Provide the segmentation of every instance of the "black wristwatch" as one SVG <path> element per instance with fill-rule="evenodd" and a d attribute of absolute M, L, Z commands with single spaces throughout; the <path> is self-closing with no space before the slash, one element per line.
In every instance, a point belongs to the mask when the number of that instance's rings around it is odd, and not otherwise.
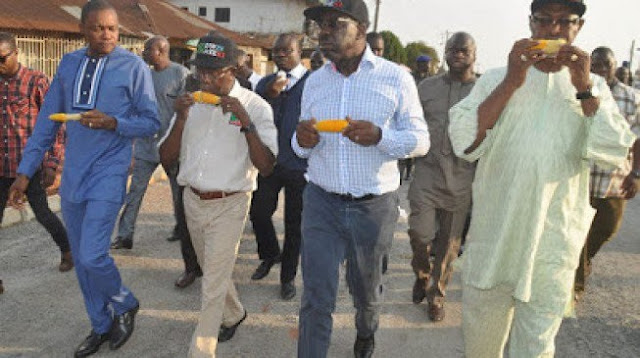
<path fill-rule="evenodd" d="M 635 179 L 640 179 L 640 169 L 634 169 L 636 170 L 632 170 L 630 173 L 634 178 Z"/>
<path fill-rule="evenodd" d="M 249 125 L 245 127 L 245 126 L 240 127 L 240 132 L 247 133 L 256 132 L 256 128 L 254 124 L 252 123 L 249 124 Z"/>
<path fill-rule="evenodd" d="M 590 87 L 585 91 L 576 93 L 576 99 L 581 100 L 587 100 L 598 96 L 596 88 Z"/>

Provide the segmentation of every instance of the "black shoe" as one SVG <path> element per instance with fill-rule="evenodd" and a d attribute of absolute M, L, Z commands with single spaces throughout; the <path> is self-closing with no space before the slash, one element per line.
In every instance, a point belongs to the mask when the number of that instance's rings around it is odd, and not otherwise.
<path fill-rule="evenodd" d="M 4 291 L 3 283 L 1 279 L 0 281 L 0 293 L 1 295 Z"/>
<path fill-rule="evenodd" d="M 75 352 L 74 357 L 76 358 L 80 358 L 89 356 L 97 352 L 102 344 L 108 340 L 109 340 L 109 333 L 101 334 L 97 334 L 92 330 L 90 334 L 78 347 Z"/>
<path fill-rule="evenodd" d="M 198 276 L 197 272 L 193 271 L 194 272 L 189 272 L 185 271 L 175 282 L 175 286 L 179 288 L 185 288 L 189 286 L 195 281 L 197 277 L 202 276 L 202 273 Z"/>
<path fill-rule="evenodd" d="M 116 315 L 110 332 L 110 349 L 113 350 L 120 348 L 130 337 L 133 332 L 134 328 L 135 315 L 136 315 L 139 309 L 139 303 L 134 308 L 120 315 Z"/>
<path fill-rule="evenodd" d="M 128 249 L 132 249 L 133 244 L 132 239 L 133 238 L 129 238 L 117 237 L 113 243 L 111 245 L 111 249 L 119 249 L 123 248 Z"/>
<path fill-rule="evenodd" d="M 412 292 L 412 299 L 413 303 L 418 304 L 422 302 L 425 299 L 426 295 L 426 280 L 418 279 L 416 279 L 414 283 L 413 289 Z"/>
<path fill-rule="evenodd" d="M 280 262 L 280 261 L 279 257 L 278 259 L 273 259 L 263 260 L 252 275 L 251 278 L 253 280 L 259 280 L 267 276 L 270 271 L 270 270 L 275 263 Z"/>
<path fill-rule="evenodd" d="M 370 338 L 365 338 L 357 337 L 354 346 L 354 358 L 368 358 L 372 357 L 375 346 L 374 336 L 368 337 Z"/>
<path fill-rule="evenodd" d="M 442 321 L 445 317 L 445 312 L 444 305 L 441 303 L 435 303 L 429 302 L 428 305 L 428 315 L 430 320 L 434 322 L 438 322 Z"/>
<path fill-rule="evenodd" d="M 285 283 L 281 283 L 281 289 L 280 293 L 283 300 L 290 300 L 294 298 L 296 294 L 296 288 L 293 280 L 290 281 Z"/>
<path fill-rule="evenodd" d="M 234 335 L 238 327 L 247 317 L 247 311 L 245 310 L 244 316 L 235 324 L 229 327 L 221 326 L 219 331 L 218 338 L 218 342 L 220 343 L 225 342 L 231 339 Z"/>
<path fill-rule="evenodd" d="M 172 242 L 179 241 L 180 239 L 180 237 L 174 234 L 172 235 L 166 239 L 167 241 Z"/>

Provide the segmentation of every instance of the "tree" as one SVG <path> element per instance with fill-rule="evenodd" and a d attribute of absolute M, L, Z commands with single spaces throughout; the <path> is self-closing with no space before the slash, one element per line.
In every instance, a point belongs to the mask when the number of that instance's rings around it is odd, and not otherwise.
<path fill-rule="evenodd" d="M 434 48 L 421 41 L 413 42 L 407 44 L 405 48 L 407 59 L 407 64 L 412 70 L 416 70 L 416 60 L 418 56 L 423 55 L 428 55 L 432 60 L 431 62 L 432 66 L 440 62 L 437 52 Z"/>
<path fill-rule="evenodd" d="M 391 61 L 395 62 L 399 64 L 407 64 L 407 55 L 403 46 L 399 39 L 393 32 L 389 31 L 382 31 L 380 33 L 384 40 L 385 44 L 385 49 L 383 57 Z"/>

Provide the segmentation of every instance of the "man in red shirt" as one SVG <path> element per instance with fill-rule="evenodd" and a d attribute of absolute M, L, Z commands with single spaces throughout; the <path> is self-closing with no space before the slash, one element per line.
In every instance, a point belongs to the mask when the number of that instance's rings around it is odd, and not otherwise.
<path fill-rule="evenodd" d="M 2 131 L 0 137 L 0 223 L 6 205 L 9 189 L 16 177 L 16 170 L 22 157 L 22 152 L 36 124 L 36 119 L 49 85 L 47 77 L 43 73 L 22 66 L 18 61 L 18 51 L 15 38 L 12 34 L 5 32 L 0 32 L 0 102 L 2 109 L 0 116 L 0 124 Z M 60 220 L 49 208 L 45 188 L 53 184 L 62 148 L 60 139 L 49 154 L 42 167 L 31 180 L 26 192 L 28 200 L 38 222 L 44 226 L 60 249 L 62 258 L 58 268 L 62 273 L 74 268 L 66 231 Z"/>

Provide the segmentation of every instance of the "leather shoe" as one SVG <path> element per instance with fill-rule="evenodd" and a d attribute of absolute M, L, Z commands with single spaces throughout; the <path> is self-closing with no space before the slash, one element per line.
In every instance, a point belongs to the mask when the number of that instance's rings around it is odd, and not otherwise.
<path fill-rule="evenodd" d="M 74 355 L 75 358 L 80 358 L 89 356 L 99 351 L 100 346 L 109 339 L 109 333 L 102 334 L 98 334 L 92 330 L 90 334 L 77 348 Z"/>
<path fill-rule="evenodd" d="M 375 346 L 375 342 L 373 334 L 370 338 L 365 338 L 357 337 L 354 346 L 354 358 L 368 358 L 372 357 Z"/>
<path fill-rule="evenodd" d="M 62 254 L 61 261 L 58 267 L 58 268 L 60 272 L 66 272 L 72 269 L 74 266 L 71 253 L 72 252 L 68 251 L 63 253 Z"/>
<path fill-rule="evenodd" d="M 202 274 L 198 275 L 197 272 L 193 271 L 190 272 L 186 271 L 184 273 L 180 275 L 178 279 L 175 282 L 175 286 L 179 288 L 185 288 L 189 286 L 195 281 L 197 277 L 202 276 Z"/>
<path fill-rule="evenodd" d="M 116 315 L 110 332 L 110 349 L 113 350 L 120 348 L 130 337 L 133 332 L 134 328 L 135 316 L 139 309 L 139 302 L 135 307 L 128 311 L 120 315 Z"/>
<path fill-rule="evenodd" d="M 166 239 L 167 241 L 172 242 L 179 241 L 180 239 L 180 237 L 174 234 L 172 235 Z"/>
<path fill-rule="evenodd" d="M 248 314 L 246 310 L 245 309 L 244 316 L 237 323 L 229 327 L 226 327 L 221 325 L 218 336 L 218 342 L 220 343 L 225 342 L 231 339 L 234 335 L 239 325 L 246 319 Z"/>
<path fill-rule="evenodd" d="M 430 320 L 434 322 L 438 322 L 443 320 L 445 316 L 445 314 L 444 305 L 440 303 L 441 304 L 429 302 L 428 307 L 428 315 Z"/>
<path fill-rule="evenodd" d="M 426 295 L 426 280 L 418 279 L 416 279 L 413 286 L 412 295 L 412 299 L 413 303 L 418 304 L 422 302 L 425 299 Z"/>
<path fill-rule="evenodd" d="M 111 245 L 111 249 L 119 249 L 123 248 L 128 249 L 132 249 L 133 244 L 132 239 L 133 238 L 129 238 L 117 237 L 113 243 Z"/>
<path fill-rule="evenodd" d="M 3 283 L 1 279 L 0 281 L 0 293 L 1 295 L 4 291 Z"/>
<path fill-rule="evenodd" d="M 294 298 L 296 294 L 296 288 L 293 280 L 288 282 L 281 284 L 281 289 L 280 293 L 283 300 L 290 300 Z"/>
<path fill-rule="evenodd" d="M 275 263 L 280 262 L 279 258 L 275 259 L 273 259 L 263 260 L 252 275 L 251 278 L 253 280 L 259 280 L 267 276 L 270 271 L 270 270 Z"/>

